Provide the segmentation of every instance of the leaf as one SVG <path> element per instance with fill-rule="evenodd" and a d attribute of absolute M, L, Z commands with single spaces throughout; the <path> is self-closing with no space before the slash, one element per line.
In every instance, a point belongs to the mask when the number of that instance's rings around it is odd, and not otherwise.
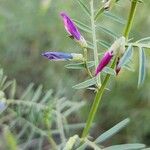
<path fill-rule="evenodd" d="M 77 0 L 77 1 L 85 13 L 89 16 L 91 15 L 90 12 L 89 8 L 80 0 Z"/>
<path fill-rule="evenodd" d="M 23 100 L 26 99 L 26 98 L 29 94 L 33 88 L 34 84 L 32 83 L 30 83 L 30 84 L 26 89 L 20 98 L 21 99 Z"/>
<path fill-rule="evenodd" d="M 83 63 L 73 63 L 65 65 L 65 68 L 70 69 L 84 69 L 85 68 L 85 64 Z M 91 61 L 87 62 L 88 69 L 89 68 L 91 67 L 94 66 L 94 61 Z"/>
<path fill-rule="evenodd" d="M 81 22 L 77 20 L 73 20 L 79 28 L 80 29 L 88 33 L 91 33 L 92 32 L 91 28 L 82 22 Z"/>
<path fill-rule="evenodd" d="M 118 63 L 118 67 L 121 67 L 125 65 L 129 62 L 132 57 L 133 53 L 133 49 L 131 45 L 130 45 L 127 50 L 126 50 L 124 54 L 120 60 L 119 65 Z"/>
<path fill-rule="evenodd" d="M 111 31 L 107 28 L 100 25 L 96 26 L 104 32 L 110 35 L 114 38 L 120 37 L 117 35 L 117 34 Z"/>
<path fill-rule="evenodd" d="M 9 93 L 10 97 L 9 95 L 10 99 L 13 99 L 15 95 L 16 91 L 16 80 L 13 80 L 11 85 L 10 94 Z"/>
<path fill-rule="evenodd" d="M 104 7 L 100 7 L 97 12 L 94 18 L 94 20 L 97 20 L 100 15 L 104 12 L 105 8 Z"/>
<path fill-rule="evenodd" d="M 125 24 L 125 20 L 124 20 L 116 15 L 117 14 L 114 14 L 110 12 L 104 12 L 104 15 L 119 23 L 124 25 Z"/>
<path fill-rule="evenodd" d="M 146 71 L 145 67 L 146 63 L 145 65 L 146 62 L 146 59 L 145 52 L 143 48 L 139 48 L 139 72 L 138 83 L 138 87 L 139 87 L 144 83 Z"/>
<path fill-rule="evenodd" d="M 134 72 L 135 70 L 131 64 L 126 64 L 122 67 L 130 71 Z"/>
<path fill-rule="evenodd" d="M 99 40 L 98 43 L 99 45 L 103 46 L 103 47 L 108 49 L 110 46 L 110 44 L 105 41 L 101 40 Z"/>
<path fill-rule="evenodd" d="M 31 101 L 38 101 L 38 100 L 42 93 L 43 86 L 41 85 L 39 85 L 35 92 Z"/>
<path fill-rule="evenodd" d="M 103 149 L 104 150 L 140 150 L 146 147 L 144 146 L 146 145 L 138 143 L 134 143 L 132 144 L 123 144 L 111 146 Z"/>
<path fill-rule="evenodd" d="M 86 88 L 95 84 L 96 84 L 96 78 L 95 77 L 91 79 L 89 79 L 74 86 L 72 87 L 75 89 L 81 89 Z"/>
<path fill-rule="evenodd" d="M 94 49 L 93 43 L 92 43 L 88 41 L 86 41 L 88 45 L 88 48 L 93 49 Z"/>
<path fill-rule="evenodd" d="M 4 133 L 4 138 L 8 149 L 11 150 L 17 150 L 18 149 L 17 144 L 17 143 L 16 139 L 7 126 L 4 128 L 4 131 L 3 135 Z"/>
<path fill-rule="evenodd" d="M 106 72 L 104 73 L 109 74 L 115 76 L 116 74 L 116 73 L 113 69 L 109 67 L 105 67 L 103 70 L 103 72 Z"/>
<path fill-rule="evenodd" d="M 117 124 L 113 127 L 99 136 L 95 141 L 97 143 L 101 143 L 108 139 L 114 135 L 116 134 L 127 125 L 130 121 L 130 120 L 131 119 L 127 118 Z"/>
<path fill-rule="evenodd" d="M 146 43 L 150 42 L 150 37 L 146 37 L 141 39 L 137 41 L 135 42 L 137 43 Z"/>

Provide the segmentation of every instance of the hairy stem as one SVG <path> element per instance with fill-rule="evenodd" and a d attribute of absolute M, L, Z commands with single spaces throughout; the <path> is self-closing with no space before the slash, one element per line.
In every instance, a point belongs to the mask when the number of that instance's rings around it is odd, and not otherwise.
<path fill-rule="evenodd" d="M 84 129 L 82 134 L 82 138 L 85 138 L 88 134 L 90 129 L 95 116 L 100 102 L 106 86 L 108 81 L 109 81 L 110 77 L 110 76 L 111 75 L 107 74 L 104 79 L 104 81 L 103 81 L 101 86 L 97 92 L 93 102 L 92 107 L 88 116 L 88 117 L 85 128 Z M 131 5 L 130 11 L 127 24 L 126 23 L 124 35 L 127 40 L 128 38 L 128 36 L 130 32 L 132 25 L 135 12 L 136 8 L 137 0 L 132 0 Z M 116 59 L 114 59 L 113 64 L 112 62 L 111 68 L 114 69 L 116 63 Z M 93 0 L 91 2 L 91 7 L 93 11 Z"/>
<path fill-rule="evenodd" d="M 96 71 L 96 67 L 97 67 L 99 62 L 98 57 L 97 43 L 96 34 L 96 27 L 94 19 L 94 7 L 93 0 L 91 0 L 90 4 L 91 12 L 91 21 L 92 33 L 93 41 L 94 51 L 94 55 L 95 69 Z M 98 85 L 101 84 L 100 75 L 99 77 L 98 75 L 97 80 Z"/>

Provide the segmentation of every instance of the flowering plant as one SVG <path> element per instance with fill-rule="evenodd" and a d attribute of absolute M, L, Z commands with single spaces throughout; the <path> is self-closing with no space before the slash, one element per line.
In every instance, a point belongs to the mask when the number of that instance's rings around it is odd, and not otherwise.
<path fill-rule="evenodd" d="M 123 120 L 108 130 L 101 134 L 96 138 L 92 138 L 92 130 L 95 126 L 94 121 L 98 108 L 100 108 L 101 102 L 103 95 L 106 90 L 113 90 L 107 85 L 110 79 L 121 78 L 123 73 L 128 70 L 131 71 L 132 67 L 131 62 L 134 61 L 133 56 L 133 51 L 139 50 L 139 69 L 138 88 L 140 88 L 144 82 L 146 71 L 146 58 L 145 53 L 146 49 L 150 49 L 150 37 L 144 38 L 137 41 L 133 39 L 129 39 L 129 34 L 132 28 L 134 17 L 138 3 L 143 2 L 140 0 L 133 0 L 129 1 L 130 5 L 130 10 L 127 22 L 125 22 L 111 13 L 115 6 L 118 7 L 119 0 L 103 0 L 100 4 L 95 7 L 96 2 L 93 0 L 86 4 L 85 0 L 76 0 L 81 7 L 85 14 L 89 18 L 89 22 L 85 24 L 83 20 L 79 21 L 72 18 L 70 14 L 65 12 L 61 12 L 60 15 L 66 31 L 68 35 L 80 49 L 79 53 L 74 50 L 70 52 L 58 51 L 54 50 L 43 51 L 42 56 L 47 59 L 43 60 L 47 63 L 48 60 L 61 62 L 64 61 L 68 63 L 65 67 L 69 69 L 83 69 L 86 77 L 85 81 L 79 83 L 73 86 L 74 89 L 84 89 L 93 91 L 94 98 L 86 116 L 86 123 L 74 123 L 72 124 L 68 123 L 68 117 L 79 110 L 81 108 L 85 106 L 84 100 L 79 102 L 69 101 L 66 97 L 62 97 L 64 91 L 58 89 L 55 93 L 50 89 L 44 93 L 42 85 L 39 85 L 36 90 L 32 83 L 26 89 L 21 96 L 16 95 L 16 80 L 7 81 L 2 69 L 0 69 L 0 124 L 3 136 L 0 142 L 0 149 L 8 149 L 12 150 L 23 149 L 32 149 L 73 150 L 73 149 L 80 150 L 88 149 L 103 150 L 120 150 L 143 149 L 145 148 L 145 144 L 138 143 L 114 145 L 110 146 L 104 145 L 103 143 L 121 130 L 130 122 L 129 117 Z M 112 19 L 124 25 L 123 33 L 119 34 L 114 33 L 106 27 L 100 25 L 100 17 L 103 17 L 103 14 Z M 42 15 L 44 15 L 48 9 L 51 2 L 51 0 L 42 0 Z M 99 30 L 104 32 L 114 38 L 111 38 L 111 43 L 108 39 L 100 40 L 103 36 L 98 32 Z M 77 133 L 71 135 L 70 129 L 80 129 L 83 129 L 82 134 L 77 135 Z M 4 140 L 6 144 L 2 144 Z"/>
<path fill-rule="evenodd" d="M 144 81 L 145 75 L 145 54 L 144 50 L 147 46 L 146 44 L 141 46 L 139 41 L 135 42 L 130 42 L 128 38 L 132 25 L 136 9 L 137 4 L 142 1 L 136 0 L 131 0 L 131 7 L 127 23 L 123 32 L 122 36 L 116 38 L 113 43 L 104 53 L 102 57 L 99 62 L 99 51 L 97 43 L 97 37 L 96 30 L 97 26 L 96 24 L 98 19 L 103 13 L 111 10 L 119 0 L 107 0 L 103 1 L 103 6 L 98 9 L 95 14 L 94 7 L 94 1 L 92 0 L 90 2 L 90 10 L 85 3 L 80 0 L 78 0 L 79 4 L 83 9 L 87 16 L 90 16 L 91 23 L 91 27 L 87 26 L 83 22 L 75 21 L 69 17 L 67 13 L 62 12 L 61 14 L 64 24 L 64 26 L 67 32 L 72 39 L 79 44 L 82 50 L 82 54 L 75 54 L 78 55 L 82 55 L 81 59 L 76 59 L 81 62 L 67 65 L 68 69 L 80 68 L 82 64 L 86 70 L 88 75 L 90 79 L 87 80 L 74 86 L 75 89 L 79 89 L 86 88 L 94 90 L 96 94 L 87 119 L 86 125 L 82 133 L 81 140 L 86 141 L 90 133 L 90 129 L 101 100 L 103 94 L 111 75 L 117 76 L 123 68 L 130 65 L 129 63 L 132 58 L 133 47 L 139 47 L 140 51 L 139 56 L 140 60 L 140 64 L 138 86 L 140 87 Z M 66 59 L 75 60 L 69 58 L 72 54 L 64 54 L 60 56 L 60 52 L 46 52 L 42 54 L 50 60 L 68 60 Z M 81 30 L 91 32 L 93 41 L 91 42 L 85 40 L 85 39 L 79 30 L 78 26 Z M 94 50 L 93 51 L 94 60 L 89 62 L 88 58 L 89 50 L 90 49 Z M 69 145 L 74 139 L 74 143 L 79 136 L 74 136 L 68 141 Z M 103 72 L 107 74 L 102 81 L 102 76 Z M 56 54 L 55 59 L 50 55 L 54 53 Z M 95 66 L 95 70 L 91 69 L 92 66 Z M 110 62 L 111 63 L 110 67 L 107 67 Z M 82 149 L 84 146 L 81 144 Z M 105 31 L 109 31 L 106 28 Z M 72 148 L 67 148 L 70 149 Z"/>

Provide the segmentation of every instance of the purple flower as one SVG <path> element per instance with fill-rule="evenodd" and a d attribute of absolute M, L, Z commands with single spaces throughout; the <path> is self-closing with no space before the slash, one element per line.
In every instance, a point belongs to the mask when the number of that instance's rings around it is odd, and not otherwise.
<path fill-rule="evenodd" d="M 50 60 L 55 61 L 59 61 L 74 60 L 82 60 L 83 58 L 82 54 L 71 53 L 59 52 L 45 52 L 41 54 L 43 55 L 41 56 L 43 56 Z"/>
<path fill-rule="evenodd" d="M 80 45 L 84 47 L 88 46 L 87 45 L 87 44 L 85 40 L 81 34 L 80 33 L 78 29 L 74 23 L 68 15 L 64 12 L 63 12 L 60 14 L 63 20 L 65 28 L 69 35 L 74 38 L 77 42 L 79 42 Z"/>
<path fill-rule="evenodd" d="M 98 72 L 99 74 L 108 63 L 109 63 L 113 56 L 113 51 L 109 51 L 105 52 L 105 53 L 100 62 L 96 70 L 95 75 L 98 75 Z"/>
<path fill-rule="evenodd" d="M 103 69 L 110 61 L 113 57 L 114 55 L 117 60 L 116 66 L 115 70 L 117 75 L 121 69 L 122 68 L 118 67 L 119 62 L 121 57 L 123 56 L 125 49 L 125 38 L 123 37 L 121 37 L 117 39 L 112 45 L 108 51 L 106 51 L 99 64 L 95 72 L 95 75 L 99 75 L 97 74 L 100 73 Z"/>

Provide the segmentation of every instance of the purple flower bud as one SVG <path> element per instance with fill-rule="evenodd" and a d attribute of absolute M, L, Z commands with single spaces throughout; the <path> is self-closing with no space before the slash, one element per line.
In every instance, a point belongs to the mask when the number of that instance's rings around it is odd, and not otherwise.
<path fill-rule="evenodd" d="M 80 45 L 84 47 L 88 46 L 87 45 L 87 44 L 85 40 L 81 34 L 80 33 L 78 29 L 75 24 L 71 19 L 66 13 L 63 12 L 60 14 L 63 20 L 65 28 L 69 35 L 74 38 L 77 42 L 79 42 Z"/>
<path fill-rule="evenodd" d="M 80 40 L 81 36 L 80 32 L 79 32 L 77 27 L 76 27 L 74 23 L 66 13 L 62 12 L 61 15 L 63 19 L 65 28 L 67 32 L 77 40 Z"/>
<path fill-rule="evenodd" d="M 95 72 L 95 76 L 99 74 L 97 73 L 100 73 L 103 69 L 110 61 L 112 59 L 113 55 L 112 53 L 114 53 L 112 51 L 109 51 L 105 52 L 105 53 L 100 62 Z"/>
<path fill-rule="evenodd" d="M 74 60 L 82 60 L 83 58 L 82 54 L 71 53 L 59 52 L 46 52 L 42 53 L 42 55 L 43 56 L 52 61 L 59 61 Z"/>

